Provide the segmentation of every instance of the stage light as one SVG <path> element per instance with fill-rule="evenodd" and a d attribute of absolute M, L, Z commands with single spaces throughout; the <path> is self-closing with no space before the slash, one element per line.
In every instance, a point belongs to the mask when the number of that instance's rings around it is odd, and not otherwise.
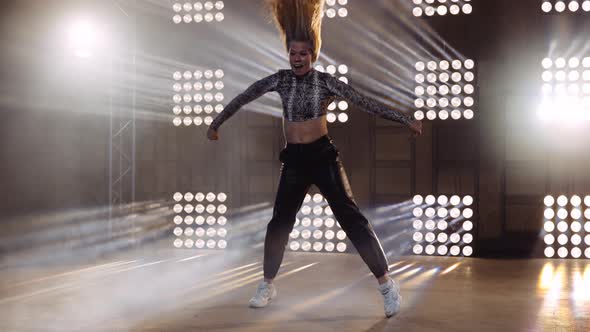
<path fill-rule="evenodd" d="M 580 258 L 583 250 L 590 246 L 590 229 L 590 222 L 586 221 L 582 218 L 590 217 L 590 210 L 587 217 L 585 211 L 582 213 L 582 204 L 586 201 L 579 195 L 570 195 L 572 196 L 560 195 L 555 200 L 554 196 L 548 195 L 543 198 L 543 205 L 545 209 L 543 214 L 545 219 L 543 226 L 544 235 L 543 236 L 546 247 L 544 253 L 546 257 L 553 257 L 556 251 L 560 258 L 572 257 L 570 258 Z M 557 212 L 551 207 L 557 202 Z M 585 246 L 585 248 L 577 248 L 577 246 Z M 553 246 L 560 246 L 559 250 Z"/>
<path fill-rule="evenodd" d="M 223 92 L 217 92 L 214 94 L 208 92 L 204 94 L 198 93 L 191 95 L 187 93 L 183 95 L 177 94 L 173 96 L 174 103 L 179 104 L 182 102 L 187 103 L 182 106 L 176 104 L 173 108 L 173 113 L 178 116 L 180 108 L 185 114 L 189 115 L 193 112 L 199 114 L 204 111 L 207 115 L 214 112 L 219 113 L 223 110 L 223 104 L 218 104 L 214 106 L 210 103 L 214 101 L 221 102 L 224 98 Z M 214 83 L 208 80 L 214 77 L 221 79 L 224 75 L 223 70 L 217 69 L 214 74 L 213 70 L 205 70 L 205 72 L 198 70 L 192 72 L 187 70 L 182 73 L 179 71 L 173 72 L 173 80 L 179 80 L 183 79 L 188 81 L 181 84 L 178 82 L 173 85 L 173 89 L 176 93 L 180 85 L 184 91 L 189 91 L 193 89 L 197 91 L 205 90 L 210 92 L 214 88 L 221 91 L 224 87 L 223 82 L 219 80 Z M 210 125 L 214 119 L 210 116 L 202 118 L 200 117 L 186 117 L 183 119 L 177 117 L 173 119 L 173 124 L 178 127 L 182 122 L 186 126 L 193 124 L 199 126 L 203 124 Z M 204 101 L 209 104 L 201 105 L 200 103 Z M 206 79 L 208 81 L 201 82 L 202 79 Z M 189 82 L 193 79 L 198 82 Z"/>
<path fill-rule="evenodd" d="M 468 257 L 472 255 L 473 251 L 473 248 L 470 246 L 465 246 L 462 251 L 464 256 Z"/>
<path fill-rule="evenodd" d="M 80 19 L 71 23 L 68 29 L 67 36 L 67 49 L 75 56 L 81 58 L 88 58 L 93 56 L 97 52 L 105 46 L 105 40 L 103 35 L 99 31 L 93 22 L 89 20 Z"/>
<path fill-rule="evenodd" d="M 331 240 L 335 237 L 339 240 L 346 240 L 346 233 L 342 230 L 334 231 L 330 229 L 336 224 L 340 227 L 331 216 L 333 214 L 325 199 L 319 192 L 313 195 L 306 194 L 301 208 L 299 212 L 302 215 L 308 215 L 313 212 L 313 220 L 306 216 L 302 218 L 299 226 L 299 219 L 297 216 L 294 227 L 289 236 L 294 239 L 300 236 L 304 239 L 308 239 L 312 237 L 317 240 L 314 244 L 314 251 L 320 251 L 324 250 L 330 252 L 334 250 L 334 243 L 331 244 L 322 242 L 322 237 L 326 240 Z M 294 251 L 301 249 L 305 250 L 303 245 L 299 246 L 290 244 L 289 248 Z M 339 248 L 346 248 L 346 244 L 343 245 Z M 321 249 L 315 249 L 321 246 Z"/>
<path fill-rule="evenodd" d="M 415 77 L 416 85 L 414 91 L 416 96 L 414 103 L 416 109 L 414 112 L 414 118 L 421 120 L 425 117 L 430 120 L 436 119 L 438 114 L 438 118 L 445 120 L 449 118 L 456 120 L 461 119 L 461 115 L 460 110 L 449 111 L 445 109 L 451 104 L 455 109 L 463 105 L 467 108 L 472 107 L 475 103 L 474 98 L 471 96 L 475 91 L 474 85 L 466 82 L 471 82 L 476 79 L 473 72 L 465 70 L 474 68 L 475 64 L 473 60 L 469 59 L 464 62 L 460 60 L 452 60 L 450 65 L 455 71 L 449 74 L 445 71 L 449 68 L 449 61 L 446 60 L 425 62 L 421 61 L 416 62 L 415 67 L 418 72 Z M 470 113 L 464 116 L 467 120 L 473 118 L 472 110 L 469 110 Z M 449 100 L 446 96 L 451 91 L 455 96 Z M 426 86 L 423 85 L 425 78 L 428 83 L 433 83 Z M 438 80 L 445 84 L 434 85 Z M 449 79 L 454 82 L 452 85 L 448 84 Z M 419 73 L 426 70 L 425 74 Z"/>
<path fill-rule="evenodd" d="M 342 113 L 338 114 L 338 120 L 343 123 L 347 122 L 348 120 L 348 115 L 345 113 Z"/>
<path fill-rule="evenodd" d="M 347 122 L 349 119 L 348 114 L 340 112 L 336 112 L 336 108 L 340 111 L 345 111 L 349 108 L 348 102 L 344 100 L 334 101 L 328 105 L 327 120 L 329 123 L 333 123 L 337 121 L 343 123 Z M 349 81 L 347 77 L 343 76 L 339 77 L 335 75 L 344 75 L 348 73 L 349 69 L 347 65 L 343 64 L 337 65 L 331 64 L 324 67 L 324 66 L 318 63 L 315 67 L 316 70 L 322 72 L 326 72 L 336 77 L 341 81 L 348 85 Z"/>
<path fill-rule="evenodd" d="M 184 207 L 180 204 L 174 204 L 173 211 L 179 215 L 174 216 L 173 221 L 175 225 L 181 225 L 183 221 L 187 225 L 192 225 L 193 221 L 197 225 L 202 225 L 206 223 L 211 226 L 215 225 L 217 220 L 213 215 L 216 211 L 219 213 L 226 213 L 227 207 L 222 204 L 216 208 L 213 204 L 209 204 L 206 209 L 202 204 L 193 205 L 191 204 L 185 204 Z M 219 237 L 225 237 L 227 234 L 227 229 L 210 227 L 206 230 L 201 227 L 194 229 L 190 226 L 183 229 L 180 227 L 176 227 L 173 232 L 177 237 L 183 236 L 188 238 L 183 239 L 176 239 L 173 243 L 174 247 L 180 248 L 179 243 L 184 243 L 184 247 L 191 248 L 193 247 L 202 248 L 206 247 L 212 249 L 217 246 L 221 249 L 225 248 L 228 243 L 210 239 L 206 242 L 202 240 L 194 242 L 191 238 L 193 235 L 197 237 L 202 237 L 206 236 L 210 238 Z M 190 202 L 194 200 L 200 202 L 206 197 L 201 193 L 194 194 L 190 192 L 184 193 L 177 192 L 173 194 L 173 200 L 177 202 L 183 201 Z M 225 225 L 228 220 L 224 217 L 219 217 L 219 225 Z M 215 197 L 215 193 L 209 192 L 207 198 Z M 205 218 L 202 213 L 206 211 L 209 215 Z M 224 196 L 224 200 L 227 198 L 225 193 L 219 193 Z M 180 213 L 186 213 L 183 219 Z M 197 214 L 196 218 L 192 216 L 193 212 Z"/>
<path fill-rule="evenodd" d="M 325 1 L 325 6 L 323 15 L 328 17 L 329 18 L 341 17 L 343 18 L 348 16 L 348 10 L 345 5 L 349 4 L 347 0 L 339 0 L 338 2 L 334 0 L 329 0 Z"/>
<path fill-rule="evenodd" d="M 548 58 L 542 60 L 542 65 L 546 70 L 542 73 L 541 77 L 545 83 L 541 87 L 543 94 L 543 98 L 537 112 L 542 121 L 556 120 L 560 122 L 572 123 L 585 122 L 590 120 L 590 104 L 584 102 L 587 97 L 590 101 L 590 84 L 587 88 L 582 81 L 586 74 L 577 68 L 584 65 L 584 58 L 580 62 L 580 57 L 573 57 L 567 60 L 561 56 L 554 61 Z M 587 75 L 590 81 L 590 70 Z M 567 80 L 569 84 L 564 83 Z"/>
<path fill-rule="evenodd" d="M 218 1 L 214 3 L 210 1 L 204 3 L 198 2 L 194 3 L 194 5 L 189 2 L 183 4 L 177 3 L 173 3 L 172 8 L 174 13 L 172 19 L 175 24 L 178 24 L 182 22 L 189 23 L 193 22 L 199 23 L 204 21 L 207 22 L 212 22 L 214 19 L 220 23 L 224 18 L 223 10 L 225 6 L 223 1 Z M 182 10 L 185 14 L 180 13 Z M 194 17 L 193 12 L 195 12 Z"/>
<path fill-rule="evenodd" d="M 431 195 L 427 195 L 429 196 L 426 196 L 425 200 L 426 204 L 431 205 L 433 205 L 436 201 L 436 200 L 435 196 Z"/>
<path fill-rule="evenodd" d="M 429 255 L 445 253 L 443 255 L 460 255 L 464 246 L 471 244 L 474 238 L 472 232 L 474 228 L 474 224 L 469 218 L 473 217 L 473 211 L 469 206 L 473 205 L 473 197 L 469 195 L 461 197 L 457 195 L 430 195 L 424 196 L 420 195 L 416 195 L 411 199 L 415 206 L 412 211 L 414 217 L 412 223 L 413 231 L 412 240 L 414 243 L 412 252 L 415 254 L 424 252 Z M 455 249 L 447 247 L 447 240 L 456 245 Z M 474 252 L 471 247 L 465 252 L 470 255 Z M 443 246 L 447 249 L 435 249 L 439 247 Z M 418 248 L 423 247 L 423 252 Z"/>
<path fill-rule="evenodd" d="M 428 0 L 424 1 L 420 0 L 413 0 L 414 7 L 412 9 L 412 13 L 415 17 L 430 16 L 434 16 L 436 13 L 440 16 L 444 16 L 448 13 L 451 13 L 452 15 L 456 15 L 462 12 L 465 14 L 471 14 L 473 10 L 472 6 L 468 2 L 471 0 L 465 0 L 466 4 L 465 2 L 461 7 L 456 3 L 459 1 L 453 0 L 449 2 L 448 4 L 446 0 L 440 0 L 435 4 L 435 0 Z"/>
<path fill-rule="evenodd" d="M 329 252 L 330 252 L 334 251 L 335 247 L 334 243 L 332 242 L 328 242 L 324 245 L 324 249 Z"/>
<path fill-rule="evenodd" d="M 552 232 L 555 228 L 555 224 L 551 221 L 546 221 L 544 224 L 544 230 L 549 233 Z M 546 218 L 549 219 L 553 219 L 551 218 Z"/>
<path fill-rule="evenodd" d="M 423 202 L 423 197 L 420 195 L 415 195 L 413 198 L 413 203 L 416 205 L 421 205 Z M 590 202 L 590 196 L 589 198 L 589 204 Z"/>
<path fill-rule="evenodd" d="M 423 253 L 423 247 L 421 245 L 417 244 L 413 246 L 413 253 L 417 255 L 419 255 Z"/>
<path fill-rule="evenodd" d="M 413 215 L 416 217 L 421 217 L 423 214 L 423 209 L 418 207 L 417 207 L 413 209 Z"/>
<path fill-rule="evenodd" d="M 425 228 L 428 230 L 434 230 L 436 226 L 436 223 L 432 220 L 427 220 L 425 223 Z"/>
<path fill-rule="evenodd" d="M 468 220 L 463 223 L 463 228 L 464 230 L 469 232 L 470 231 L 473 229 L 473 223 L 469 220 Z"/>
<path fill-rule="evenodd" d="M 309 229 L 303 229 L 305 230 L 301 231 L 301 237 L 304 239 L 308 239 L 310 238 L 312 233 L 311 232 Z"/>
<path fill-rule="evenodd" d="M 436 212 L 434 208 L 427 208 L 425 211 L 425 216 L 429 218 L 431 218 L 435 216 Z"/>
<path fill-rule="evenodd" d="M 553 257 L 555 254 L 555 250 L 551 247 L 546 247 L 544 251 L 545 256 L 549 258 Z"/>
<path fill-rule="evenodd" d="M 546 234 L 544 238 L 544 240 L 545 244 L 550 245 L 552 245 L 555 241 L 555 239 L 553 235 L 551 234 Z"/>
<path fill-rule="evenodd" d="M 327 230 L 324 235 L 326 239 L 330 240 L 334 239 L 335 235 L 335 232 L 331 230 Z"/>
<path fill-rule="evenodd" d="M 425 250 L 426 254 L 431 255 L 433 255 L 435 252 L 435 246 L 431 244 L 430 244 L 428 245 L 427 245 Z"/>
<path fill-rule="evenodd" d="M 572 236 L 570 240 L 573 245 L 577 245 L 576 246 L 581 244 L 582 240 L 581 236 L 577 234 L 572 235 Z"/>
<path fill-rule="evenodd" d="M 180 216 L 175 216 L 173 220 L 176 225 L 178 225 L 182 223 L 183 222 L 183 218 Z M 187 223 L 188 225 L 188 222 Z"/>
<path fill-rule="evenodd" d="M 416 230 L 420 230 L 423 226 L 423 222 L 421 220 L 417 219 L 416 218 L 413 222 L 413 226 Z"/>
<path fill-rule="evenodd" d="M 419 232 L 415 232 L 413 236 L 413 240 L 416 242 L 421 242 L 423 239 L 423 234 Z"/>
<path fill-rule="evenodd" d="M 463 13 L 467 14 L 471 14 L 473 9 L 471 5 L 469 4 L 464 4 L 462 8 Z"/>

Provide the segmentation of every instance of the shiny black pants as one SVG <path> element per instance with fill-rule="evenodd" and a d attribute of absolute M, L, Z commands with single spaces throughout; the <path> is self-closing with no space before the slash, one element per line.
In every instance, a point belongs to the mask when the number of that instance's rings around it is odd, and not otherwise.
<path fill-rule="evenodd" d="M 338 151 L 327 134 L 313 142 L 305 144 L 289 144 L 281 151 L 280 159 L 283 163 L 272 218 L 267 227 L 264 251 L 264 277 L 271 280 L 276 276 L 283 258 L 285 248 L 290 234 L 294 226 L 297 214 L 308 190 L 312 184 L 316 185 L 329 204 L 337 220 L 375 277 L 382 277 L 388 270 L 388 263 L 382 248 L 372 226 L 356 205 L 345 171 L 340 160 Z"/>

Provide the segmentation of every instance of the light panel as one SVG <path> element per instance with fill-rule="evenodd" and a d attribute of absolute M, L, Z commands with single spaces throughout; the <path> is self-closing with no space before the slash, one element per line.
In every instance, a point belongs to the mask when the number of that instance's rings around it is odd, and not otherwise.
<path fill-rule="evenodd" d="M 172 209 L 175 214 L 173 221 L 175 225 L 173 232 L 176 237 L 172 245 L 177 248 L 220 249 L 225 249 L 227 246 L 228 221 L 225 215 L 227 214 L 227 195 L 222 192 L 216 194 L 212 192 L 205 194 L 201 192 L 194 194 L 190 192 L 184 193 L 177 192 L 172 196 L 175 203 Z"/>
<path fill-rule="evenodd" d="M 413 244 L 412 250 L 415 255 L 463 256 L 469 256 L 473 255 L 474 207 L 474 201 L 472 196 L 446 195 L 425 195 L 415 195 L 412 200 L 413 204 L 412 210 L 413 220 L 412 224 L 414 232 L 412 236 Z"/>
<path fill-rule="evenodd" d="M 225 18 L 222 10 L 225 6 L 224 1 L 208 1 L 204 2 L 199 1 L 192 3 L 193 2 L 175 3 L 172 4 L 173 15 L 172 20 L 175 24 L 188 23 L 186 24 L 195 23 L 202 23 L 221 22 Z"/>
<path fill-rule="evenodd" d="M 348 115 L 346 112 L 349 108 L 348 101 L 337 98 L 328 105 L 327 120 L 330 124 L 337 121 L 343 123 L 348 121 Z M 320 72 L 325 72 L 331 74 L 339 80 L 349 85 L 349 80 L 348 76 L 350 71 L 348 66 L 344 64 L 332 64 L 325 66 L 319 64 L 315 66 L 316 70 Z"/>
<path fill-rule="evenodd" d="M 293 230 L 290 234 L 290 241 L 288 246 L 291 251 L 337 252 L 346 252 L 348 246 L 346 242 L 347 235 L 336 220 L 330 207 L 324 197 L 318 193 L 312 194 L 306 194 L 304 201 L 296 218 Z"/>
<path fill-rule="evenodd" d="M 566 58 L 562 57 L 554 58 L 546 58 L 541 61 L 542 70 L 541 79 L 543 81 L 541 90 L 542 90 L 543 99 L 537 113 L 541 120 L 554 122 L 555 121 L 561 122 L 578 123 L 590 120 L 590 56 L 583 57 L 574 57 Z"/>
<path fill-rule="evenodd" d="M 414 105 L 416 109 L 413 116 L 418 120 L 433 120 L 437 119 L 446 120 L 473 119 L 474 115 L 473 109 L 475 105 L 475 63 L 472 59 L 462 60 L 455 59 L 453 60 L 440 60 L 418 61 L 415 65 L 415 87 L 414 91 L 415 95 Z"/>
<path fill-rule="evenodd" d="M 582 13 L 586 12 L 590 12 L 590 0 L 570 0 L 566 1 L 560 0 L 546 0 L 541 3 L 541 8 L 542 12 L 547 13 L 574 13 L 578 12 Z"/>
<path fill-rule="evenodd" d="M 222 91 L 224 87 L 223 79 L 225 75 L 223 69 L 207 69 L 191 71 L 187 70 L 183 71 L 175 71 L 172 75 L 174 82 L 172 85 L 174 106 L 172 108 L 174 116 L 173 123 L 176 126 L 204 125 L 208 126 L 212 123 L 215 113 L 221 113 L 225 107 L 221 103 L 224 99 L 224 95 Z"/>
<path fill-rule="evenodd" d="M 473 11 L 473 7 L 471 4 L 471 0 L 406 0 L 412 2 L 413 6 L 412 10 L 412 14 L 417 17 L 443 16 L 448 15 L 454 16 L 462 14 L 471 14 Z"/>
<path fill-rule="evenodd" d="M 543 200 L 543 213 L 544 219 L 542 233 L 542 238 L 544 245 L 544 255 L 548 258 L 590 258 L 590 195 L 558 195 L 560 196 L 547 195 Z"/>
<path fill-rule="evenodd" d="M 326 17 L 331 19 L 334 18 L 343 18 L 347 17 L 349 13 L 347 8 L 348 0 L 326 0 L 323 13 L 322 12 L 322 17 Z"/>

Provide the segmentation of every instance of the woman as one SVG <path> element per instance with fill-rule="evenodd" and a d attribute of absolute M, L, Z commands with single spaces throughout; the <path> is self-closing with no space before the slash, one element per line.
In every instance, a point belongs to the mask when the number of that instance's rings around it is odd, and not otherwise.
<path fill-rule="evenodd" d="M 378 288 L 383 296 L 386 316 L 390 317 L 399 312 L 401 298 L 397 284 L 388 276 L 388 263 L 378 239 L 370 223 L 359 210 L 354 200 L 338 151 L 328 136 L 326 114 L 326 108 L 337 96 L 345 99 L 366 111 L 406 125 L 417 135 L 421 134 L 422 124 L 378 102 L 362 95 L 346 84 L 327 74 L 314 70 L 312 64 L 317 60 L 321 45 L 321 16 L 324 0 L 266 0 L 282 36 L 289 55 L 291 70 L 280 70 L 276 73 L 254 83 L 245 91 L 232 100 L 210 125 L 207 135 L 210 140 L 218 140 L 218 127 L 246 104 L 268 92 L 274 91 L 279 93 L 283 104 L 284 128 L 287 144 L 280 154 L 280 159 L 283 163 L 272 218 L 267 227 L 264 251 L 264 280 L 259 284 L 255 295 L 250 301 L 250 307 L 265 307 L 277 294 L 273 281 L 281 263 L 289 235 L 293 228 L 297 213 L 310 186 L 315 184 L 327 200 L 335 216 L 355 247 L 378 281 Z"/>

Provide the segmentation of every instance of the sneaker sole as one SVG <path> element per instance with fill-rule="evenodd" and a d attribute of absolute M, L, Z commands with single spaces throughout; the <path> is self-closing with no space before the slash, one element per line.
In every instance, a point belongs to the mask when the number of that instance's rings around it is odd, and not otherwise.
<path fill-rule="evenodd" d="M 262 308 L 267 306 L 272 302 L 272 298 L 273 300 L 277 295 L 275 290 L 275 293 L 269 298 L 268 302 L 264 305 L 260 305 L 260 306 L 249 303 L 249 307 L 254 308 Z"/>
<path fill-rule="evenodd" d="M 386 312 L 386 317 L 389 318 L 396 316 L 401 310 L 401 305 L 402 299 L 403 299 L 401 295 L 399 295 L 399 300 L 400 308 L 395 312 L 389 315 Z"/>

